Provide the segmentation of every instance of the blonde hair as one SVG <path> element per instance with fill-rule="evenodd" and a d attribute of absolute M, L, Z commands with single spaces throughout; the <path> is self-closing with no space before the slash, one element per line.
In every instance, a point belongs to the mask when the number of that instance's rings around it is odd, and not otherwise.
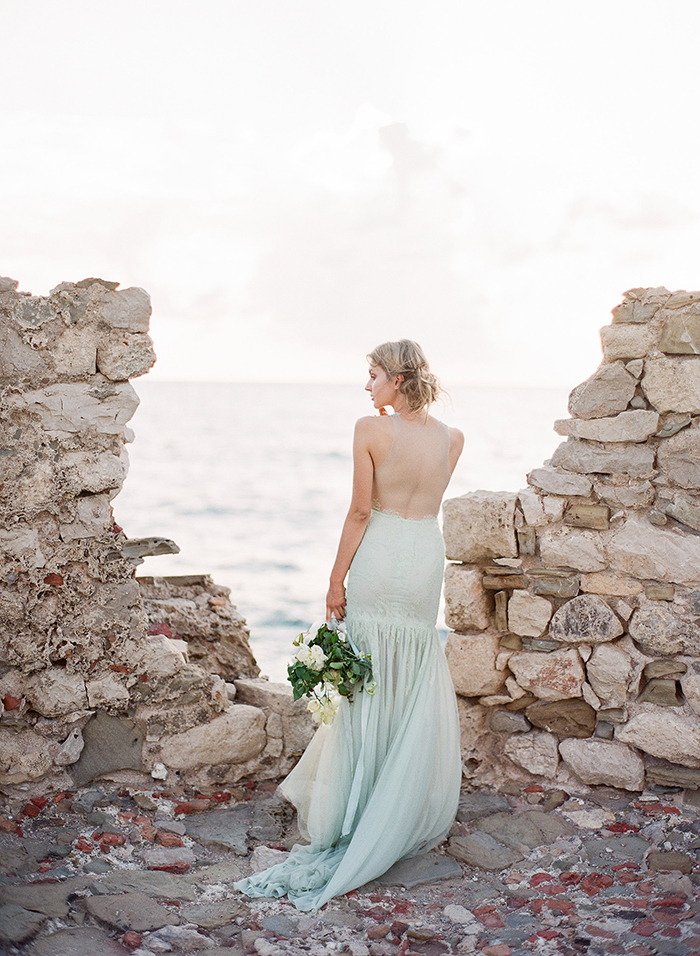
<path fill-rule="evenodd" d="M 404 377 L 398 389 L 405 395 L 409 409 L 413 411 L 418 411 L 428 406 L 436 400 L 441 390 L 438 380 L 429 368 L 428 362 L 422 349 L 415 341 L 404 339 L 397 341 L 384 343 L 376 347 L 367 357 L 371 364 L 381 367 L 390 378 L 400 374 Z"/>

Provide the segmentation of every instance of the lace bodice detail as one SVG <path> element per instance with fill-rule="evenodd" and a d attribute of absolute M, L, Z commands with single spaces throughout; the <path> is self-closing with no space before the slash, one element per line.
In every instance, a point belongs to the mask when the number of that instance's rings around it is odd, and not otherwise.
<path fill-rule="evenodd" d="M 387 458 L 375 470 L 373 482 L 372 507 L 377 510 L 405 518 L 418 519 L 435 516 L 439 513 L 440 503 L 450 478 L 449 454 L 450 436 L 448 426 L 429 418 L 427 423 L 418 425 L 405 422 L 396 413 L 392 417 L 394 429 L 393 441 Z"/>

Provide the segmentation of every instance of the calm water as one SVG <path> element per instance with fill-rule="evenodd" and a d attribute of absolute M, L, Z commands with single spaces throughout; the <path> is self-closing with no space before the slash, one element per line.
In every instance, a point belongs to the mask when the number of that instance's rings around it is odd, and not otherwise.
<path fill-rule="evenodd" d="M 131 467 L 124 489 L 114 503 L 115 518 L 131 538 L 156 535 L 175 539 L 182 553 L 145 560 L 138 573 L 155 575 L 210 573 L 218 583 L 231 587 L 233 601 L 249 621 L 253 649 L 263 672 L 275 680 L 285 680 L 290 643 L 297 632 L 323 616 L 327 581 L 349 499 L 351 482 L 351 438 L 355 419 L 373 409 L 361 386 L 338 385 L 211 383 L 170 383 L 144 380 L 134 383 L 142 403 L 131 424 L 137 437 L 130 449 Z M 466 447 L 446 496 L 453 497 L 478 488 L 515 491 L 524 486 L 526 473 L 551 455 L 561 439 L 551 430 L 554 419 L 566 416 L 566 392 L 558 389 L 492 389 L 455 388 L 445 408 L 437 406 L 433 413 L 466 432 Z"/>

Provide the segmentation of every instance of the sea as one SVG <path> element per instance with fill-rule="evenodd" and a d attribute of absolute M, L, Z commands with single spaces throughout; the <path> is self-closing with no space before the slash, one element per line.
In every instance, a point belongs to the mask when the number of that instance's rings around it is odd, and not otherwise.
<path fill-rule="evenodd" d="M 177 542 L 179 554 L 146 558 L 138 574 L 160 576 L 206 573 L 231 590 L 231 600 L 248 621 L 252 648 L 263 674 L 276 681 L 284 681 L 294 637 L 324 616 L 327 582 L 350 497 L 352 470 L 351 444 L 355 419 L 375 412 L 362 385 L 134 381 L 141 403 L 130 425 L 136 437 L 129 446 L 130 470 L 123 489 L 113 503 L 115 518 L 129 537 L 161 536 Z M 433 406 L 432 414 L 465 432 L 465 448 L 445 497 L 454 497 L 479 489 L 516 491 L 526 485 L 526 473 L 550 457 L 561 440 L 553 431 L 554 419 L 566 417 L 567 391 L 559 388 L 472 387 L 454 387 L 444 401 Z M 446 632 L 442 613 L 437 626 Z"/>

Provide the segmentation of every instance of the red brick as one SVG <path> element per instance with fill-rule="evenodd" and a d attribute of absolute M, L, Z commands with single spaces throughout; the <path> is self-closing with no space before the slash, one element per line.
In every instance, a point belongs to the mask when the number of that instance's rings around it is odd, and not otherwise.
<path fill-rule="evenodd" d="M 142 939 L 140 935 L 133 931 L 127 931 L 122 938 L 122 943 L 131 949 L 138 949 L 141 945 Z"/>
<path fill-rule="evenodd" d="M 587 895 L 592 896 L 596 894 L 602 889 L 612 885 L 614 879 L 606 874 L 595 872 L 590 874 L 581 881 L 580 887 Z"/>
<path fill-rule="evenodd" d="M 88 840 L 84 837 L 81 837 L 77 839 L 74 845 L 75 849 L 81 852 L 86 853 L 91 853 L 94 849 L 94 845 Z"/>
<path fill-rule="evenodd" d="M 536 935 L 536 936 L 547 940 L 551 940 L 559 937 L 560 935 L 558 932 L 552 929 L 545 930 L 540 930 Z"/>
<path fill-rule="evenodd" d="M 64 582 L 63 575 L 56 573 L 48 573 L 44 579 L 44 583 L 50 586 L 62 586 Z"/>
<path fill-rule="evenodd" d="M 126 843 L 126 837 L 121 834 L 109 832 L 95 832 L 92 837 L 101 847 L 110 847 L 121 846 Z"/>
<path fill-rule="evenodd" d="M 544 872 L 539 872 L 532 875 L 530 879 L 529 884 L 532 888 L 538 886 L 543 883 L 547 882 L 551 882 L 555 880 L 554 876 L 548 873 Z"/>
<path fill-rule="evenodd" d="M 651 907 L 658 907 L 662 906 L 667 907 L 684 907 L 687 897 L 683 895 L 674 895 L 660 898 L 651 902 Z"/>
<path fill-rule="evenodd" d="M 611 939 L 615 939 L 617 935 L 593 924 L 590 924 L 585 927 L 585 932 L 589 935 L 602 938 Z"/>
<path fill-rule="evenodd" d="M 40 810 L 44 808 L 48 802 L 48 798 L 42 796 L 38 797 L 31 798 L 30 802 L 40 809 Z"/>
<path fill-rule="evenodd" d="M 570 886 L 577 885 L 583 877 L 583 874 L 572 871 L 564 872 L 560 875 L 560 882 L 566 886 Z"/>
<path fill-rule="evenodd" d="M 175 874 L 183 874 L 188 872 L 190 868 L 190 864 L 182 862 L 165 865 L 149 866 L 150 870 L 162 871 Z"/>
<path fill-rule="evenodd" d="M 550 899 L 547 903 L 548 908 L 554 912 L 569 915 L 575 913 L 575 905 L 573 901 L 565 899 Z"/>
<path fill-rule="evenodd" d="M 156 837 L 157 841 L 161 846 L 168 847 L 180 847 L 184 846 L 184 841 L 178 834 L 167 831 L 158 831 Z"/>
<path fill-rule="evenodd" d="M 654 920 L 648 919 L 635 924 L 631 927 L 631 931 L 636 935 L 647 937 L 653 936 L 661 928 Z"/>
<path fill-rule="evenodd" d="M 6 711 L 11 711 L 18 708 L 21 704 L 21 700 L 8 693 L 4 696 L 3 701 L 3 706 Z"/>
<path fill-rule="evenodd" d="M 33 818 L 38 817 L 40 813 L 40 808 L 36 806 L 32 803 L 28 803 L 23 809 L 23 814 L 28 817 Z"/>
<path fill-rule="evenodd" d="M 663 928 L 660 935 L 664 937 L 673 938 L 680 938 L 681 932 L 679 928 L 675 927 L 668 926 Z"/>
<path fill-rule="evenodd" d="M 171 639 L 173 635 L 170 627 L 167 623 L 163 622 L 161 623 L 151 623 L 148 629 L 148 635 L 163 635 Z"/>

